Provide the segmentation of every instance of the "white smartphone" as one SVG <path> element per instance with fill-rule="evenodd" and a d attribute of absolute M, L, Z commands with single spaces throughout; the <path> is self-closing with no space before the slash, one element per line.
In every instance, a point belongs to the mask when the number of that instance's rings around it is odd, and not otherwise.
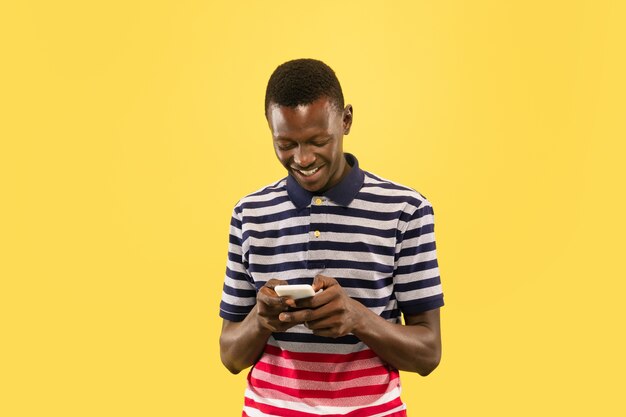
<path fill-rule="evenodd" d="M 289 296 L 295 300 L 312 297 L 315 293 L 311 285 L 307 284 L 296 284 L 292 285 L 278 285 L 274 287 L 274 291 L 281 297 L 285 296 Z"/>

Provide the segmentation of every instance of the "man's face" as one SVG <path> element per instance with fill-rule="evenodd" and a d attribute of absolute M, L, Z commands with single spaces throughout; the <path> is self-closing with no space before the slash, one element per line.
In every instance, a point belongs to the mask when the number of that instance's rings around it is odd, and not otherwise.
<path fill-rule="evenodd" d="M 270 103 L 267 113 L 268 122 L 272 133 L 275 152 L 279 160 L 302 187 L 311 192 L 324 192 L 338 183 L 349 170 L 343 154 L 343 135 L 349 133 L 352 120 L 352 108 L 349 104 L 343 111 L 338 110 L 329 99 L 323 97 L 307 105 L 302 105 L 295 107 L 285 107 Z"/>

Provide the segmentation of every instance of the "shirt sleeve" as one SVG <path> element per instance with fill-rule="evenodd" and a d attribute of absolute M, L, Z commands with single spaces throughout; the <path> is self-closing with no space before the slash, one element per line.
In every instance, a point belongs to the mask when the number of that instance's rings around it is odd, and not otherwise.
<path fill-rule="evenodd" d="M 228 252 L 228 257 L 221 301 L 220 306 L 220 317 L 227 320 L 237 322 L 243 321 L 247 315 L 252 309 L 256 302 L 256 289 L 254 285 L 252 277 L 248 274 L 248 265 L 243 252 L 244 243 L 242 229 L 242 217 L 241 209 L 239 206 L 234 209 L 231 220 L 230 226 Z"/>
<path fill-rule="evenodd" d="M 404 315 L 412 315 L 443 306 L 443 295 L 438 265 L 434 229 L 434 214 L 432 206 L 425 198 L 421 203 L 408 217 L 405 231 L 400 236 L 396 253 L 395 268 L 394 274 L 395 292 L 399 307 Z"/>

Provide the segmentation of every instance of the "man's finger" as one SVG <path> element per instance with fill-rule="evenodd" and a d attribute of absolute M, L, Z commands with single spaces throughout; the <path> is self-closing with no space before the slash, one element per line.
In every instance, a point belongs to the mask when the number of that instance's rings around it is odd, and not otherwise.
<path fill-rule="evenodd" d="M 325 304 L 317 308 L 311 309 L 305 309 L 294 311 L 285 312 L 280 314 L 279 319 L 284 322 L 288 322 L 299 323 L 319 321 L 329 317 L 333 315 L 333 306 Z"/>
<path fill-rule="evenodd" d="M 275 293 L 273 289 L 266 287 L 262 287 L 259 291 L 257 296 L 257 300 L 271 307 L 287 306 L 286 300 L 282 297 L 280 297 Z"/>
<path fill-rule="evenodd" d="M 279 320 L 283 322 L 298 323 L 303 323 L 307 321 L 311 321 L 317 319 L 316 310 L 306 309 L 304 310 L 295 311 L 289 312 L 284 312 L 279 315 Z"/>
<path fill-rule="evenodd" d="M 288 283 L 283 280 L 275 279 L 271 279 L 265 283 L 265 284 L 259 291 L 257 297 L 258 300 L 269 306 L 277 307 L 280 306 L 289 306 L 293 307 L 294 305 L 293 301 L 289 301 L 284 297 L 279 297 L 274 290 L 275 286 L 280 285 L 284 285 Z"/>
<path fill-rule="evenodd" d="M 329 287 L 334 285 L 338 285 L 337 281 L 333 278 L 319 274 L 315 276 L 315 277 L 312 284 L 313 290 L 316 292 L 320 290 L 321 289 L 329 288 Z"/>
<path fill-rule="evenodd" d="M 266 282 L 264 286 L 273 290 L 277 285 L 284 285 L 288 284 L 286 281 L 272 278 Z"/>

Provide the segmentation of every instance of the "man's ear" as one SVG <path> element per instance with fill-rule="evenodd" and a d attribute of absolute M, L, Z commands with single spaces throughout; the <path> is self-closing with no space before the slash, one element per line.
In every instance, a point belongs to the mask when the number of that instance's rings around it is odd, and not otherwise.
<path fill-rule="evenodd" d="M 348 104 L 344 109 L 343 112 L 343 134 L 345 135 L 349 134 L 350 130 L 353 120 L 353 109 L 352 105 Z"/>

